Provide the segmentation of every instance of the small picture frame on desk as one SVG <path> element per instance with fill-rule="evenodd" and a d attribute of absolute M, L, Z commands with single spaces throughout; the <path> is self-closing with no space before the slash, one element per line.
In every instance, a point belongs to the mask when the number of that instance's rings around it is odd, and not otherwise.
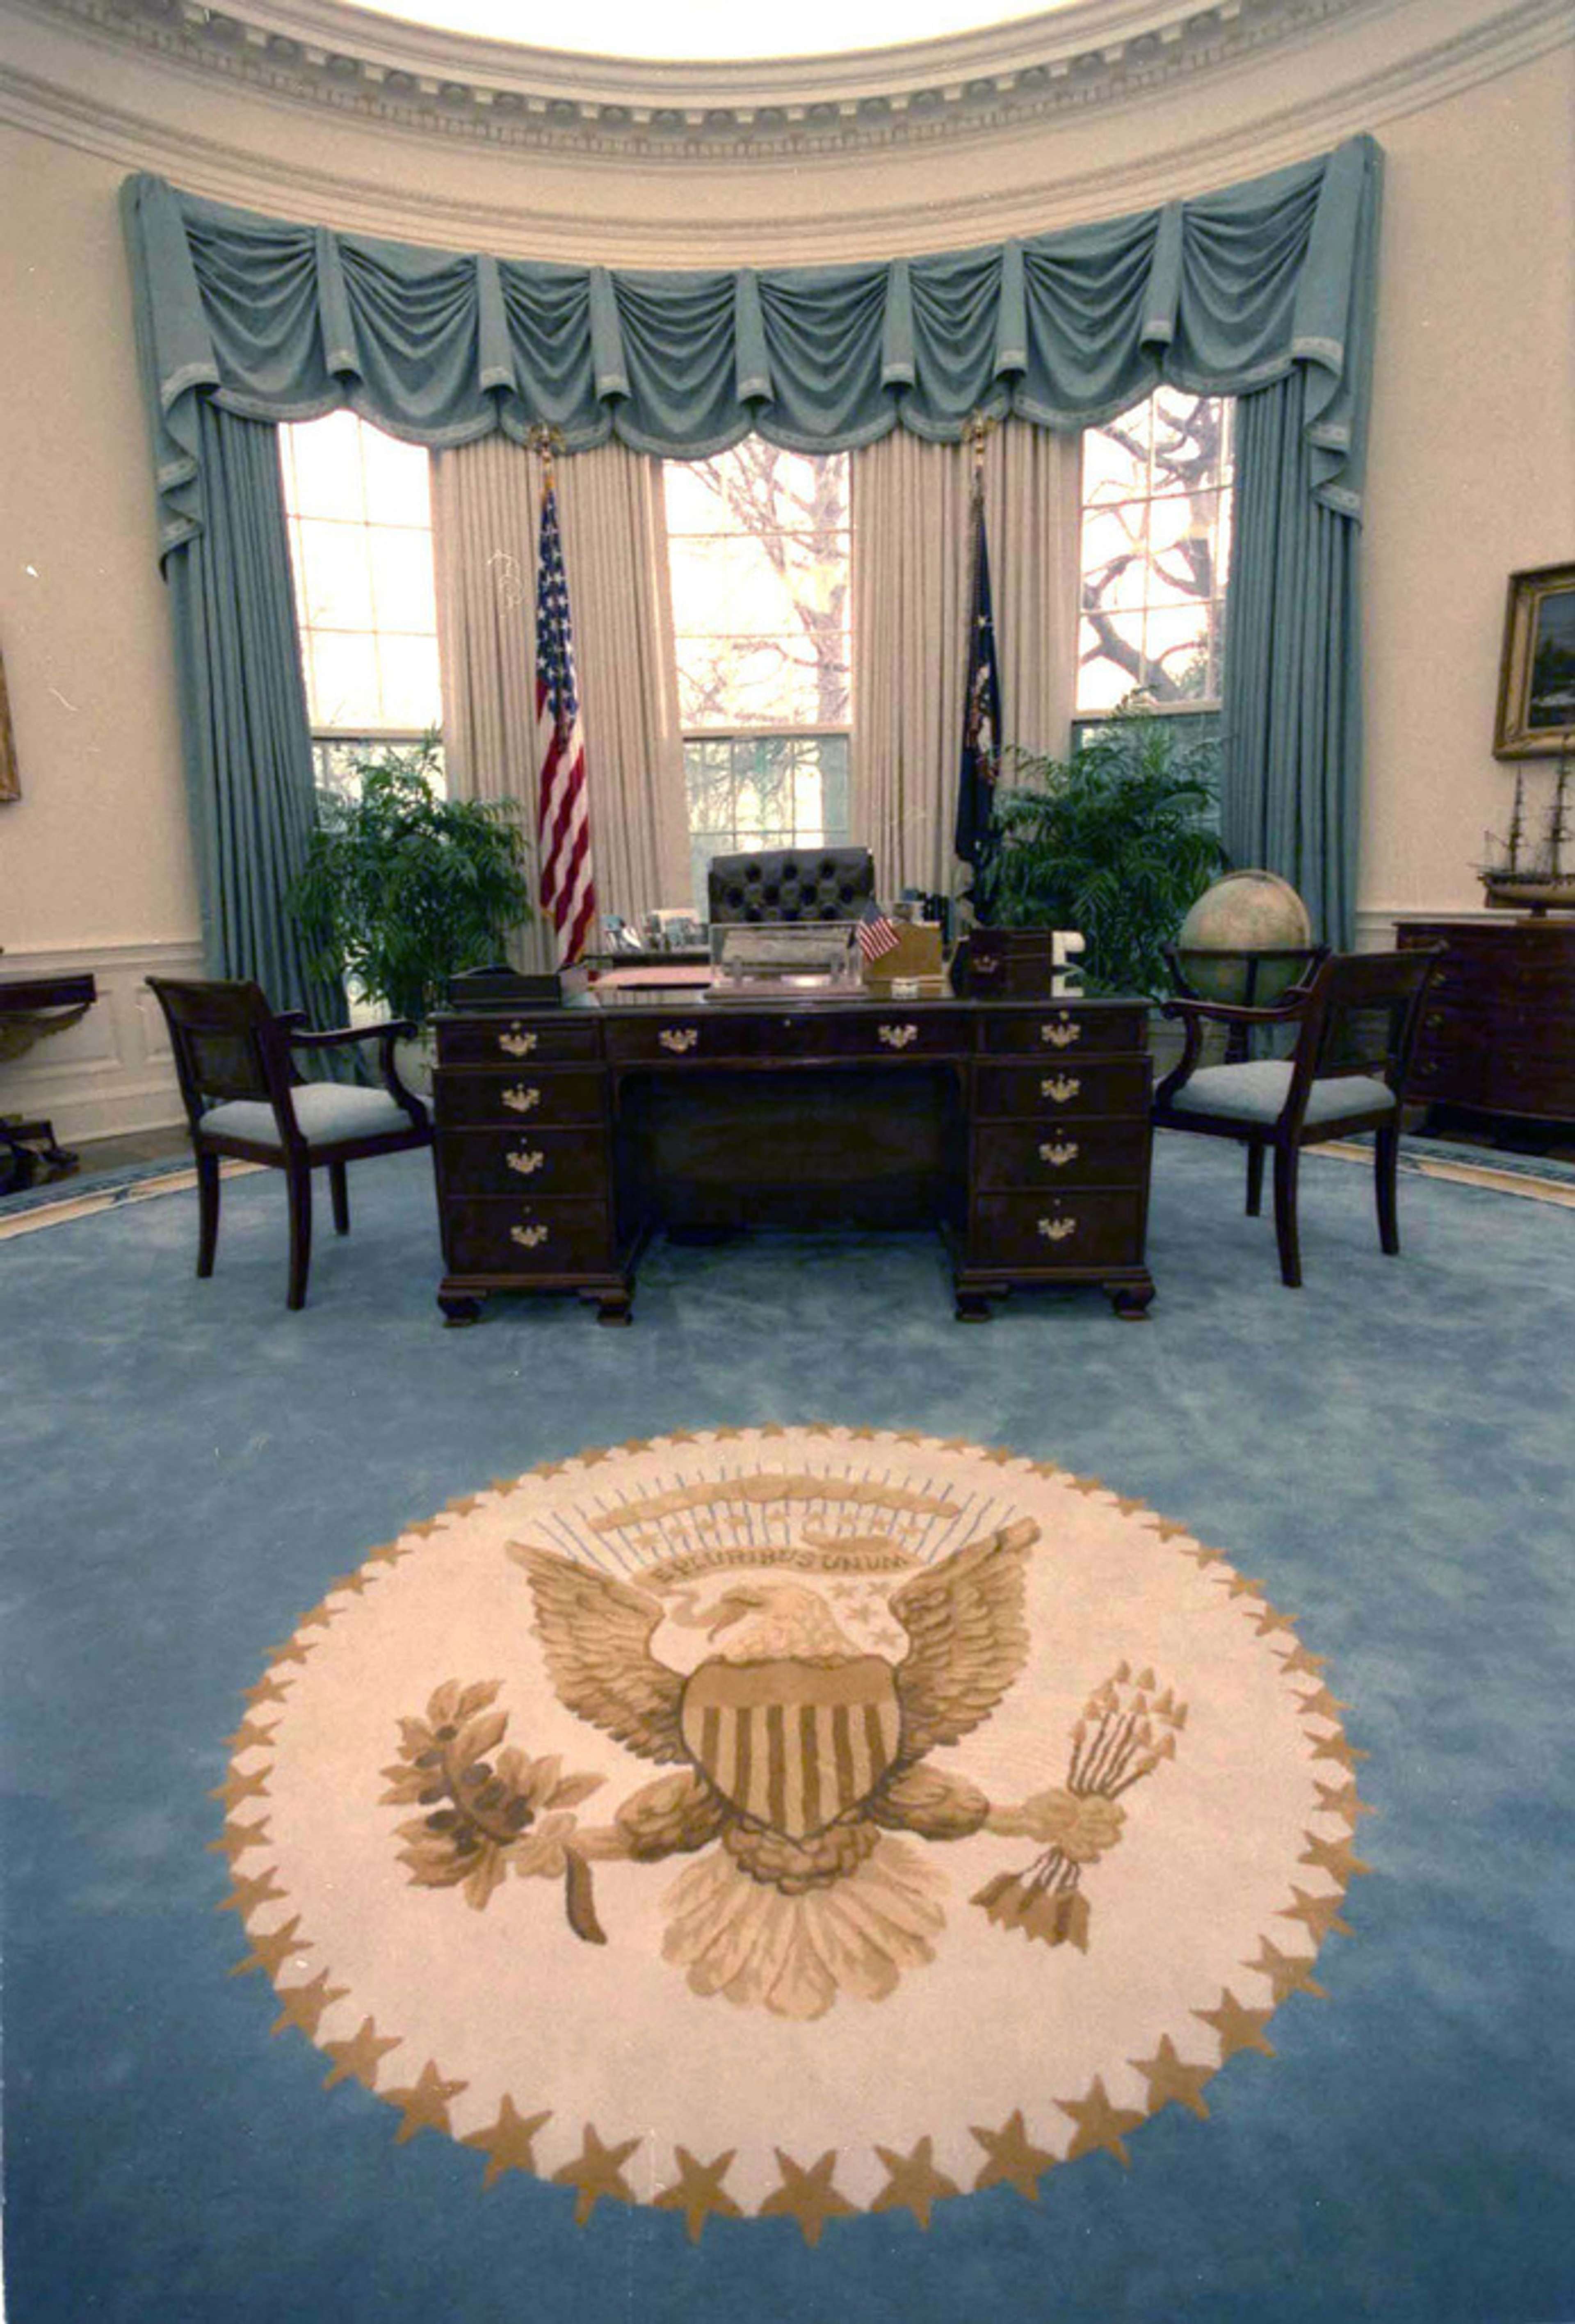
<path fill-rule="evenodd" d="M 1501 761 L 1561 755 L 1575 750 L 1575 562 L 1515 572 L 1509 579 L 1494 748 Z"/>

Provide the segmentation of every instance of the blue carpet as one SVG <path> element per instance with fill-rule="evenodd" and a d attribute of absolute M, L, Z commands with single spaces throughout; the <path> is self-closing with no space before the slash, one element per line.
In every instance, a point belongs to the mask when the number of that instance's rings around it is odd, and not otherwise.
<path fill-rule="evenodd" d="M 321 1235 L 307 1312 L 285 1313 L 282 1187 L 272 1174 L 227 1185 L 216 1277 L 196 1282 L 193 1196 L 122 1206 L 0 1246 L 5 1378 L 5 2256 L 13 2324 L 232 2324 L 737 2319 L 1142 2319 L 1142 2324 L 1567 2324 L 1575 2314 L 1575 2089 L 1569 2032 L 1575 1914 L 1570 1900 L 1575 1222 L 1570 1211 L 1408 1176 L 1397 1262 L 1378 1256 L 1365 1170 L 1312 1157 L 1303 1187 L 1303 1292 L 1279 1287 L 1270 1224 L 1240 1215 L 1239 1157 L 1161 1139 L 1149 1254 L 1160 1292 L 1148 1325 L 1117 1324 L 1098 1293 L 1018 1296 L 983 1330 L 954 1325 L 940 1248 L 924 1238 L 759 1241 L 648 1255 L 631 1333 L 601 1332 L 575 1303 L 496 1302 L 477 1331 L 440 1329 L 430 1176 L 420 1156 L 358 1167 L 349 1242 Z M 578 2230 L 567 2192 L 514 2174 L 483 2196 L 473 2156 L 433 2135 L 395 2146 L 390 2111 L 352 2081 L 324 2092 L 322 2055 L 287 2028 L 262 1978 L 231 1974 L 244 1950 L 214 1839 L 230 1733 L 272 1646 L 364 1551 L 485 1480 L 584 1447 L 677 1429 L 804 1418 L 953 1434 L 1065 1463 L 1182 1521 L 1294 1614 L 1363 1750 L 1362 1878 L 1318 1963 L 1328 2000 L 1295 1994 L 1272 2021 L 1273 2060 L 1242 2052 L 1210 2084 L 1208 2121 L 1169 2107 L 1132 2136 L 1130 2170 L 1101 2153 L 1050 2173 L 1034 2206 L 1003 2186 L 938 2208 L 927 2236 L 905 2214 L 837 2220 L 812 2250 L 790 2220 L 714 2221 L 696 2248 L 673 2214 L 604 2205 Z"/>

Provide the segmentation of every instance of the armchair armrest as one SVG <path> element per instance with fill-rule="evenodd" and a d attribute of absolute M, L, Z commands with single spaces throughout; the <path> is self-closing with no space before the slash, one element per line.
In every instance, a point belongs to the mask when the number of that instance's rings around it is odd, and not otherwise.
<path fill-rule="evenodd" d="M 1178 1018 L 1190 1022 L 1215 1021 L 1245 1027 L 1276 1024 L 1291 1020 L 1302 1013 L 1310 988 L 1304 984 L 1289 988 L 1281 1001 L 1271 1005 L 1257 1006 L 1175 996 L 1161 1005 L 1161 1013 L 1167 1018 Z"/>
<path fill-rule="evenodd" d="M 418 1029 L 414 1021 L 405 1018 L 394 1018 L 359 1027 L 349 1027 L 321 1033 L 286 1028 L 290 1047 L 319 1053 L 377 1039 L 379 1046 L 378 1067 L 384 1087 L 416 1124 L 425 1126 L 428 1118 L 424 1103 L 400 1078 L 392 1055 L 396 1040 L 415 1038 Z"/>

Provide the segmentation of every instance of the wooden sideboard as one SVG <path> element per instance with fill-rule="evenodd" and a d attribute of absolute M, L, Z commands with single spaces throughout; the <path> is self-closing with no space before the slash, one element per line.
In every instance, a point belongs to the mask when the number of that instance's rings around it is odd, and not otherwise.
<path fill-rule="evenodd" d="M 1121 1316 L 1141 1317 L 1155 1292 L 1145 1258 L 1150 1147 L 1147 1009 L 1139 1001 L 844 1001 L 782 1006 L 721 1004 L 660 992 L 553 1007 L 474 1006 L 438 1018 L 434 1152 L 445 1266 L 438 1299 L 449 1323 L 473 1323 L 490 1291 L 570 1291 L 595 1303 L 603 1323 L 629 1322 L 637 1252 L 653 1229 L 706 1233 L 755 1224 L 938 1226 L 951 1241 L 957 1315 L 980 1322 L 1013 1285 L 1098 1283 Z"/>
<path fill-rule="evenodd" d="M 1575 919 L 1548 916 L 1489 921 L 1442 920 L 1404 923 L 1395 931 L 1402 950 L 1444 944 L 1448 948 L 1427 997 L 1407 1085 L 1407 1096 L 1434 1105 L 1536 1120 L 1575 1121 Z"/>

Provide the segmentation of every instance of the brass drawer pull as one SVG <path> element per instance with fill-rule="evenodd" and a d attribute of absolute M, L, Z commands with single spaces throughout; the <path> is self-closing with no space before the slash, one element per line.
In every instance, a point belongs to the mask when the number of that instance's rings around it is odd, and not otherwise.
<path fill-rule="evenodd" d="M 1058 1019 L 1041 1025 L 1041 1040 L 1059 1047 L 1065 1047 L 1081 1039 L 1083 1027 L 1064 1011 Z"/>
<path fill-rule="evenodd" d="M 530 1055 L 538 1047 L 539 1036 L 536 1032 L 524 1030 L 519 1024 L 514 1024 L 509 1030 L 499 1035 L 499 1047 L 517 1058 Z"/>
<path fill-rule="evenodd" d="M 882 1044 L 897 1051 L 906 1049 L 917 1038 L 918 1028 L 915 1022 L 898 1025 L 881 1024 L 878 1029 L 878 1038 Z"/>
<path fill-rule="evenodd" d="M 530 1112 L 540 1103 L 541 1093 L 539 1086 L 517 1085 L 502 1091 L 502 1102 L 509 1110 L 521 1114 Z"/>
<path fill-rule="evenodd" d="M 1075 1232 L 1078 1221 L 1073 1217 L 1058 1213 L 1053 1218 L 1041 1217 L 1037 1222 L 1037 1230 L 1040 1236 L 1053 1242 L 1062 1242 Z"/>
<path fill-rule="evenodd" d="M 972 969 L 973 973 L 982 976 L 990 976 L 997 973 L 1000 964 L 998 955 L 977 955 L 972 959 Z"/>
<path fill-rule="evenodd" d="M 543 1224 L 537 1223 L 527 1226 L 515 1225 L 511 1228 L 511 1238 L 517 1243 L 529 1250 L 535 1250 L 548 1239 L 548 1229 Z"/>
<path fill-rule="evenodd" d="M 696 1047 L 699 1037 L 697 1028 L 663 1028 L 658 1033 L 659 1043 L 663 1048 L 675 1055 L 683 1055 Z"/>
<path fill-rule="evenodd" d="M 1065 1074 L 1041 1079 L 1041 1095 L 1056 1103 L 1066 1103 L 1081 1093 L 1081 1080 Z"/>
<path fill-rule="evenodd" d="M 507 1151 L 505 1157 L 508 1168 L 522 1176 L 529 1176 L 543 1167 L 547 1157 L 544 1151 L 526 1147 Z"/>
<path fill-rule="evenodd" d="M 1065 1140 L 1054 1142 L 1041 1142 L 1038 1148 L 1039 1158 L 1054 1167 L 1063 1167 L 1077 1157 L 1080 1148 L 1075 1141 Z"/>

